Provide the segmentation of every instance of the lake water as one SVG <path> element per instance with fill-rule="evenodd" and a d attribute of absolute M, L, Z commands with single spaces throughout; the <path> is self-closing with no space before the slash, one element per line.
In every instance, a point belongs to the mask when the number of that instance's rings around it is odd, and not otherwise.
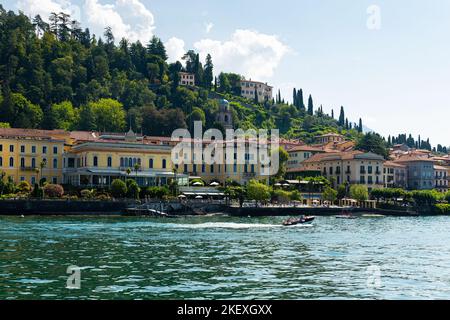
<path fill-rule="evenodd" d="M 0 217 L 0 299 L 360 299 L 450 299 L 450 217 L 380 218 L 361 218 L 353 220 L 341 220 L 330 217 L 318 217 L 311 227 L 280 227 L 283 218 L 247 218 L 213 217 L 166 219 L 110 217 Z M 80 267 L 80 289 L 66 289 L 69 265 Z"/>

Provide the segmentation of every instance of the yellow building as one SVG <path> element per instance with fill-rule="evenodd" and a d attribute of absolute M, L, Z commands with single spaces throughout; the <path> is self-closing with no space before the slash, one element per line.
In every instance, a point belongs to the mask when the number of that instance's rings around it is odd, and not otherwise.
<path fill-rule="evenodd" d="M 33 185 L 41 179 L 45 179 L 48 183 L 62 183 L 63 156 L 65 144 L 68 133 L 61 130 L 56 130 L 52 131 L 46 130 L 18 129 L 8 128 L 0 128 L 0 171 L 4 171 L 7 177 L 12 177 L 15 183 L 26 181 Z M 45 164 L 41 171 L 41 162 Z"/>
<path fill-rule="evenodd" d="M 165 185 L 176 178 L 180 186 L 189 183 L 186 175 L 174 173 L 171 158 L 171 152 L 172 146 L 165 142 L 136 135 L 131 130 L 125 134 L 100 134 L 93 132 L 72 132 L 71 136 L 74 143 L 64 157 L 64 183 L 76 186 L 109 186 L 114 179 L 134 178 L 140 186 L 156 186 Z"/>

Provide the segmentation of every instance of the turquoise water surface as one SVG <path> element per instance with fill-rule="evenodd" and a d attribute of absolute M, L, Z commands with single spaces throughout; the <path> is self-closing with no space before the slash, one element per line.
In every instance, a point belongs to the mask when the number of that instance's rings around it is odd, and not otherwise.
<path fill-rule="evenodd" d="M 283 218 L 249 218 L 209 217 L 166 219 L 110 217 L 0 217 L 0 299 L 360 299 L 450 299 L 450 217 L 390 218 L 361 218 L 353 220 L 341 220 L 330 217 L 320 217 L 309 227 L 280 227 Z M 69 265 L 80 267 L 81 288 L 77 289 L 66 289 Z"/>

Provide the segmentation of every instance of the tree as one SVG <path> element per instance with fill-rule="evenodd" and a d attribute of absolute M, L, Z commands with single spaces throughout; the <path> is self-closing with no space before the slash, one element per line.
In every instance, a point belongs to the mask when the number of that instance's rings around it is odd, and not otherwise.
<path fill-rule="evenodd" d="M 278 154 L 279 152 L 279 167 L 278 171 L 276 175 L 277 178 L 283 178 L 286 173 L 286 164 L 289 158 L 289 154 L 288 153 L 283 147 L 279 147 Z"/>
<path fill-rule="evenodd" d="M 339 126 L 343 127 L 345 124 L 345 115 L 344 108 L 345 107 L 341 106 L 339 119 L 338 122 Z"/>
<path fill-rule="evenodd" d="M 210 54 L 208 54 L 206 58 L 205 66 L 204 71 L 204 86 L 207 90 L 211 90 L 212 83 L 214 78 L 213 74 L 213 70 L 214 66 L 212 60 L 212 58 Z"/>
<path fill-rule="evenodd" d="M 270 197 L 270 190 L 269 186 L 266 185 L 255 180 L 251 180 L 248 184 L 247 189 L 247 195 L 248 199 L 255 200 L 255 204 L 258 205 L 258 202 L 261 201 L 268 200 Z"/>
<path fill-rule="evenodd" d="M 362 133 L 363 131 L 362 119 L 360 117 L 359 121 L 358 132 Z"/>
<path fill-rule="evenodd" d="M 96 129 L 100 131 L 113 132 L 120 132 L 125 130 L 126 123 L 125 118 L 125 112 L 121 103 L 115 100 L 111 99 L 101 99 L 96 102 L 90 102 L 89 104 L 92 109 L 93 114 L 95 118 Z"/>
<path fill-rule="evenodd" d="M 62 186 L 57 184 L 46 184 L 43 189 L 45 195 L 50 198 L 61 198 L 64 194 L 64 190 Z"/>
<path fill-rule="evenodd" d="M 52 114 L 55 121 L 55 128 L 58 129 L 70 130 L 74 128 L 77 122 L 76 118 L 76 114 L 72 104 L 70 101 L 65 101 L 58 104 L 52 105 L 49 111 L 50 114 Z"/>
<path fill-rule="evenodd" d="M 129 198 L 138 200 L 139 199 L 140 189 L 136 181 L 131 179 L 128 179 L 126 182 L 127 191 L 127 195 Z"/>
<path fill-rule="evenodd" d="M 380 155 L 382 155 L 386 160 L 388 156 L 388 151 L 386 142 L 379 134 L 368 132 L 370 133 L 367 133 L 358 140 L 356 145 L 356 149 L 359 150 L 367 152 L 371 152 Z"/>
<path fill-rule="evenodd" d="M 368 190 L 366 186 L 362 185 L 351 185 L 350 190 L 350 197 L 358 201 L 364 201 L 368 200 Z"/>
<path fill-rule="evenodd" d="M 11 93 L 9 96 L 5 96 L 0 107 L 0 121 L 8 123 L 13 127 L 20 128 L 38 128 L 43 120 L 43 113 L 39 106 L 33 104 L 20 93 Z"/>
<path fill-rule="evenodd" d="M 336 201 L 338 194 L 338 192 L 332 188 L 330 187 L 326 187 L 323 192 L 322 197 L 323 199 L 332 203 L 333 203 Z"/>
<path fill-rule="evenodd" d="M 312 96 L 310 95 L 308 99 L 308 114 L 312 116 L 314 113 L 314 109 Z"/>
<path fill-rule="evenodd" d="M 111 185 L 111 191 L 112 195 L 116 198 L 122 198 L 127 194 L 128 190 L 126 183 L 121 180 L 117 179 L 113 181 Z"/>

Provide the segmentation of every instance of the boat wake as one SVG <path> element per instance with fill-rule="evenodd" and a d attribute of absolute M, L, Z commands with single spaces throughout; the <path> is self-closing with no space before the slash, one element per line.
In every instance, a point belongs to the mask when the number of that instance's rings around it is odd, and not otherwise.
<path fill-rule="evenodd" d="M 272 228 L 278 228 L 283 227 L 282 225 L 268 224 L 260 224 L 240 223 L 210 222 L 212 223 L 192 224 L 182 224 L 170 225 L 177 228 L 198 229 L 252 229 L 257 228 L 261 229 L 263 228 L 267 229 Z M 312 225 L 298 225 L 294 227 L 312 227 Z"/>

